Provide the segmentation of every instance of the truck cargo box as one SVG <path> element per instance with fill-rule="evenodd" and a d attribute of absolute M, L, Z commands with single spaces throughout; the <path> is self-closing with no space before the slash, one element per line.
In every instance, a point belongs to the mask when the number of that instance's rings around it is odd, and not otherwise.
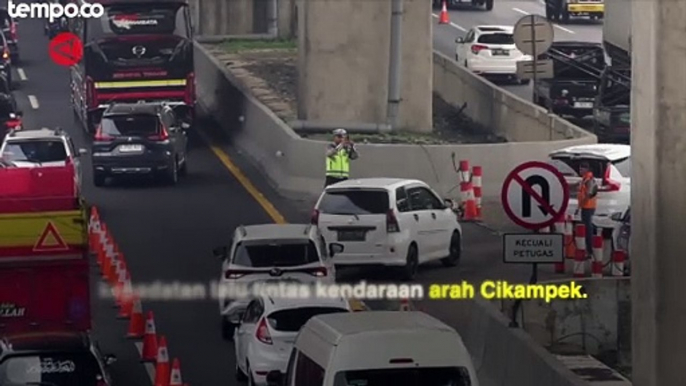
<path fill-rule="evenodd" d="M 69 164 L 64 166 L 31 168 L 0 168 L 0 213 L 15 213 L 68 210 L 80 209 L 81 204 L 79 200 L 75 175 L 74 165 Z"/>
<path fill-rule="evenodd" d="M 631 40 L 632 10 L 633 2 L 629 0 L 605 0 L 605 16 L 603 26 L 603 42 L 608 55 L 612 61 L 611 66 L 625 66 L 630 63 L 631 51 Z"/>
<path fill-rule="evenodd" d="M 91 315 L 88 260 L 72 260 L 68 261 L 12 264 L 0 264 L 0 335 L 37 331 L 86 331 L 91 329 Z"/>

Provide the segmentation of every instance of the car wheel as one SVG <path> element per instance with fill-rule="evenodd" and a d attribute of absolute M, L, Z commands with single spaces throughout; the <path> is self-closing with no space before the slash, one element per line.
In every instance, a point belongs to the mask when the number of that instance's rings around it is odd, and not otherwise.
<path fill-rule="evenodd" d="M 456 266 L 459 262 L 461 255 L 461 240 L 459 232 L 454 232 L 451 238 L 449 249 L 449 256 L 440 260 L 444 267 L 451 267 Z"/>
<path fill-rule="evenodd" d="M 406 260 L 406 264 L 403 268 L 402 276 L 404 280 L 408 281 L 413 280 L 416 274 L 418 267 L 418 252 L 416 244 L 411 244 L 408 250 Z"/>
<path fill-rule="evenodd" d="M 187 175 L 187 155 L 185 155 L 183 162 L 180 167 L 179 170 L 179 174 L 182 175 Z"/>
<path fill-rule="evenodd" d="M 236 380 L 241 382 L 245 382 L 248 378 L 244 372 L 242 371 L 238 365 L 238 363 L 236 360 L 235 369 L 235 376 Z"/>
<path fill-rule="evenodd" d="M 494 5 L 494 0 L 486 0 L 485 3 L 485 8 L 487 11 L 491 11 L 493 9 Z"/>
<path fill-rule="evenodd" d="M 222 334 L 222 338 L 229 341 L 233 340 L 236 326 L 232 323 L 225 319 L 222 319 L 222 324 L 221 328 Z"/>
<path fill-rule="evenodd" d="M 561 17 L 560 17 L 562 25 L 563 24 L 568 24 L 570 20 L 570 15 L 567 9 L 566 8 L 561 11 Z"/>
<path fill-rule="evenodd" d="M 101 187 L 105 185 L 106 177 L 105 173 L 95 172 L 93 174 L 93 181 L 95 186 L 97 187 Z"/>
<path fill-rule="evenodd" d="M 170 185 L 174 185 L 178 183 L 179 172 L 178 161 L 175 159 L 172 164 L 171 167 L 167 173 L 167 181 Z"/>

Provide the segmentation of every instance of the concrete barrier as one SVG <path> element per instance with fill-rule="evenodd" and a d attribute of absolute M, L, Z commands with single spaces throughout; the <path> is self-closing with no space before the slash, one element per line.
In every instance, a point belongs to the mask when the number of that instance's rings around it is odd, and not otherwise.
<path fill-rule="evenodd" d="M 198 98 L 200 105 L 216 118 L 232 136 L 235 144 L 261 169 L 273 185 L 284 195 L 318 195 L 323 185 L 325 143 L 302 138 L 255 98 L 235 78 L 222 64 L 203 47 L 196 43 L 196 67 Z M 504 178 L 514 165 L 531 160 L 544 160 L 550 151 L 570 146 L 597 142 L 595 136 L 581 136 L 576 138 L 539 142 L 515 142 L 491 144 L 447 145 L 359 144 L 361 158 L 352 165 L 352 176 L 357 178 L 386 176 L 421 179 L 432 185 L 441 193 L 447 196 L 456 196 L 459 191 L 457 187 L 457 175 L 453 168 L 452 157 L 470 160 L 473 165 L 481 165 L 483 169 L 483 193 L 485 197 L 498 195 Z M 514 107 L 501 106 L 499 110 L 506 111 L 512 122 L 521 125 L 528 125 L 527 121 L 517 121 Z M 521 110 L 535 110 L 533 106 L 522 105 Z M 576 132 L 573 126 L 562 121 L 558 124 L 572 126 L 569 131 Z M 536 130 L 535 125 L 531 123 L 532 130 Z M 493 103 L 494 110 L 499 105 Z M 500 91 L 494 90 L 495 96 Z"/>
<path fill-rule="evenodd" d="M 511 142 L 556 141 L 568 139 L 583 139 L 597 142 L 597 137 L 591 133 L 553 114 L 548 114 L 546 110 L 499 87 L 459 65 L 452 59 L 434 50 L 433 64 L 434 89 L 445 101 L 454 106 L 460 106 L 467 103 L 466 114 L 484 127 L 492 129 L 494 134 L 507 138 Z"/>

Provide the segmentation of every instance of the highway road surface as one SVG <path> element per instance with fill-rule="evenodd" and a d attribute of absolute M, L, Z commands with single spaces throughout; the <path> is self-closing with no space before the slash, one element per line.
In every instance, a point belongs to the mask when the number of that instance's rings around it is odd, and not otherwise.
<path fill-rule="evenodd" d="M 90 172 L 90 159 L 84 158 L 84 190 L 88 202 L 98 207 L 104 220 L 109 226 L 126 257 L 134 284 L 151 283 L 158 280 L 168 282 L 206 283 L 219 277 L 220 263 L 211 253 L 213 247 L 227 243 L 234 228 L 239 225 L 272 222 L 282 214 L 290 222 L 307 221 L 310 208 L 279 198 L 260 175 L 251 168 L 227 143 L 212 124 L 200 123 L 190 135 L 189 174 L 176 186 L 159 186 L 141 181 L 132 181 L 103 188 L 94 188 Z M 154 311 L 158 333 L 167 336 L 171 358 L 180 358 L 184 380 L 192 385 L 212 386 L 237 384 L 233 377 L 234 357 L 232 345 L 221 339 L 217 301 L 202 301 L 144 302 L 143 309 Z M 89 147 L 89 141 L 73 117 L 69 100 L 69 82 L 68 69 L 53 64 L 47 55 L 48 40 L 42 33 L 42 21 L 22 19 L 19 28 L 23 61 L 16 66 L 22 74 L 17 95 L 26 117 L 26 129 L 61 126 L 72 135 L 77 147 Z M 461 266 L 450 269 L 431 267 L 420 272 L 418 279 L 421 283 L 440 282 L 455 282 L 463 280 L 506 279 L 523 282 L 528 280 L 528 267 L 506 266 L 502 263 L 500 237 L 485 228 L 472 224 L 464 224 L 465 249 Z M 112 305 L 108 300 L 95 298 L 95 333 L 104 351 L 116 354 L 120 360 L 111 368 L 118 385 L 135 386 L 148 386 L 151 382 L 145 368 L 138 363 L 138 354 L 132 343 L 123 339 L 127 323 L 115 320 Z M 471 25 L 467 21 L 474 16 L 473 23 L 515 22 L 518 15 L 508 3 L 500 2 L 492 14 L 452 12 L 453 21 L 465 28 Z M 449 41 L 460 31 L 454 27 L 439 27 L 437 37 Z M 537 3 L 527 3 L 526 9 L 535 11 Z M 432 313 L 430 304 L 425 310 Z"/>
<path fill-rule="evenodd" d="M 439 10 L 434 10 L 434 20 L 433 37 L 434 49 L 452 58 L 455 56 L 455 39 L 466 35 L 467 31 L 475 26 L 482 25 L 499 25 L 514 26 L 523 15 L 536 14 L 545 16 L 545 8 L 543 2 L 539 0 L 519 1 L 495 0 L 494 7 L 491 12 L 465 5 L 449 11 L 451 24 L 438 25 Z M 594 21 L 580 18 L 572 20 L 569 24 L 563 25 L 554 24 L 555 41 L 571 41 L 602 42 L 602 21 Z M 532 85 L 510 85 L 504 84 L 500 86 L 528 101 L 532 101 Z"/>

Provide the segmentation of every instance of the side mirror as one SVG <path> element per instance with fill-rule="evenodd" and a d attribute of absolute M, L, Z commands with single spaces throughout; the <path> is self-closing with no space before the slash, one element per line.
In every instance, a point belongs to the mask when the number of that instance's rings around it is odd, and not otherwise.
<path fill-rule="evenodd" d="M 84 148 L 80 148 L 78 151 L 78 154 L 83 156 L 84 155 L 88 154 L 88 150 Z"/>
<path fill-rule="evenodd" d="M 225 258 L 228 253 L 228 247 L 226 246 L 220 246 L 222 247 L 217 247 L 213 249 L 213 255 L 216 257 L 221 258 Z"/>
<path fill-rule="evenodd" d="M 454 201 L 451 199 L 444 199 L 444 203 L 446 207 L 446 208 L 453 209 L 454 207 Z"/>
<path fill-rule="evenodd" d="M 111 365 L 117 361 L 117 357 L 115 355 L 111 354 L 106 354 L 103 359 L 106 366 L 110 366 Z"/>
<path fill-rule="evenodd" d="M 461 37 L 459 37 L 455 39 L 455 43 L 460 44 L 464 43 L 464 39 Z"/>
<path fill-rule="evenodd" d="M 283 386 L 284 376 L 281 372 L 277 370 L 273 370 L 268 373 L 266 377 L 267 385 L 270 386 Z"/>
<path fill-rule="evenodd" d="M 332 257 L 344 251 L 344 245 L 337 243 L 331 243 L 329 246 L 329 255 Z"/>
<path fill-rule="evenodd" d="M 623 213 L 621 212 L 614 212 L 610 217 L 610 219 L 617 222 L 621 222 L 623 218 Z"/>

